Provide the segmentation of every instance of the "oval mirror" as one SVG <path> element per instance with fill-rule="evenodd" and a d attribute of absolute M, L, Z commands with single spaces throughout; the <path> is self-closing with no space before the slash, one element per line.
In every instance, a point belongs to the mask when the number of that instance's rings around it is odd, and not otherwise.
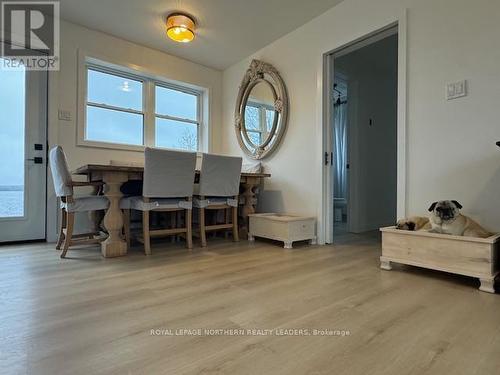
<path fill-rule="evenodd" d="M 246 154 L 255 159 L 261 159 L 267 156 L 276 149 L 285 131 L 288 114 L 288 98 L 286 88 L 277 71 L 269 64 L 254 60 L 250 66 L 242 82 L 238 96 L 235 117 L 235 123 L 237 136 L 240 146 Z"/>

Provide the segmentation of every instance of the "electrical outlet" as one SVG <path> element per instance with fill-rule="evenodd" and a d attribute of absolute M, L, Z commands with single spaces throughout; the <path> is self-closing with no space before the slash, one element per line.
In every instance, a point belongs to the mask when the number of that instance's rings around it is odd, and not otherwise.
<path fill-rule="evenodd" d="M 64 110 L 59 110 L 58 112 L 58 116 L 59 120 L 66 121 L 71 121 L 72 118 L 71 113 L 70 111 Z"/>
<path fill-rule="evenodd" d="M 467 95 L 467 81 L 465 80 L 447 84 L 446 89 L 446 99 L 449 100 L 455 99 L 461 97 L 463 97 Z"/>

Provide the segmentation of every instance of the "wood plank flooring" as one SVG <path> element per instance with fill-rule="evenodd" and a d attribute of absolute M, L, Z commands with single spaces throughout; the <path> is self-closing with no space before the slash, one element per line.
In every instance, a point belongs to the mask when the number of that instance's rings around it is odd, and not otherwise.
<path fill-rule="evenodd" d="M 343 236 L 335 246 L 304 246 L 286 251 L 273 242 L 238 243 L 222 240 L 210 240 L 206 252 L 196 247 L 191 254 L 182 245 L 165 242 L 152 244 L 153 255 L 147 258 L 136 248 L 125 258 L 102 259 L 97 248 L 70 250 L 67 259 L 61 259 L 53 244 L 37 244 L 0 247 L 0 374 L 283 374 L 389 375 L 416 374 L 488 375 L 500 373 L 500 296 L 478 292 L 478 280 L 398 265 L 391 272 L 379 270 L 380 248 L 378 234 Z M 179 329 L 276 330 L 271 335 L 175 335 Z M 293 329 L 347 330 L 350 336 L 281 335 Z M 174 335 L 150 333 L 170 329 Z"/>

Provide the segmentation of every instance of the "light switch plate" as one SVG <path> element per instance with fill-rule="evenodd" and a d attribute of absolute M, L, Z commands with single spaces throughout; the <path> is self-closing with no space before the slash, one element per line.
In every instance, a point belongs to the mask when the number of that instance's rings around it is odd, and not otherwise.
<path fill-rule="evenodd" d="M 59 120 L 67 121 L 71 121 L 71 112 L 66 110 L 59 110 L 58 112 L 58 116 Z"/>
<path fill-rule="evenodd" d="M 459 81 L 452 83 L 447 84 L 446 89 L 446 99 L 449 100 L 455 99 L 461 97 L 463 97 L 467 95 L 467 81 L 465 80 L 461 80 L 463 81 Z"/>

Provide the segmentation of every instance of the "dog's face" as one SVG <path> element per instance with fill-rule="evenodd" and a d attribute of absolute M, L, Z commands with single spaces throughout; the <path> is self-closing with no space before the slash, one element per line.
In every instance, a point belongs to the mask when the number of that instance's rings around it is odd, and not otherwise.
<path fill-rule="evenodd" d="M 396 224 L 396 228 L 400 230 L 414 231 L 416 226 L 415 223 L 407 219 L 399 219 Z"/>
<path fill-rule="evenodd" d="M 432 203 L 428 210 L 437 218 L 439 218 L 441 222 L 452 221 L 459 215 L 462 205 L 458 201 L 454 200 L 442 200 L 444 201 L 439 201 Z"/>

